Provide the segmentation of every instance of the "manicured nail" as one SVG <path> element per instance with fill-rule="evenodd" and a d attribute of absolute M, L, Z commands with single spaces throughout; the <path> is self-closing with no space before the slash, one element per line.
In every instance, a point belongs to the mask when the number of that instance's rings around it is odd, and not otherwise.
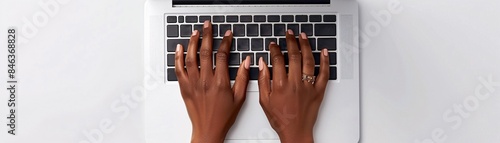
<path fill-rule="evenodd" d="M 194 30 L 192 33 L 192 36 L 196 36 L 198 34 L 198 30 Z"/>
<path fill-rule="evenodd" d="M 260 57 L 259 60 L 259 71 L 262 71 L 264 67 L 264 64 L 263 57 Z"/>
<path fill-rule="evenodd" d="M 208 21 L 207 19 L 204 23 L 204 28 L 208 28 L 210 23 L 209 19 Z"/>
<path fill-rule="evenodd" d="M 308 39 L 306 34 L 305 34 L 303 31 L 300 35 L 301 38 L 305 40 Z"/>
<path fill-rule="evenodd" d="M 224 36 L 230 36 L 231 34 L 231 30 L 227 30 Z"/>
<path fill-rule="evenodd" d="M 250 61 L 251 63 L 250 59 L 251 61 L 250 56 L 247 56 L 245 60 L 245 63 L 244 68 L 248 70 L 250 65 Z"/>
<path fill-rule="evenodd" d="M 181 47 L 181 44 L 177 44 L 176 51 L 177 52 L 179 52 Z"/>
<path fill-rule="evenodd" d="M 292 30 L 290 29 L 288 29 L 288 33 L 289 35 L 293 35 L 294 34 Z"/>
<path fill-rule="evenodd" d="M 326 58 L 328 56 L 328 52 L 327 49 L 323 49 L 323 54 Z"/>
<path fill-rule="evenodd" d="M 269 43 L 271 44 L 269 45 L 273 45 L 277 44 L 273 41 Z"/>

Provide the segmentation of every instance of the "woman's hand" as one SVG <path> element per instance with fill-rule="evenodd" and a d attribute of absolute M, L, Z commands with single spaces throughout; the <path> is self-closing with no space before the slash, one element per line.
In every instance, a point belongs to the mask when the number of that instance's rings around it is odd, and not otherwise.
<path fill-rule="evenodd" d="M 191 37 L 186 58 L 184 60 L 183 48 L 181 44 L 177 46 L 175 60 L 175 68 L 177 77 L 179 81 L 182 96 L 186 105 L 189 116 L 191 120 L 193 129 L 192 138 L 192 143 L 220 143 L 224 142 L 225 137 L 228 131 L 234 123 L 237 116 L 246 97 L 246 91 L 249 78 L 248 74 L 250 61 L 248 56 L 240 66 L 234 85 L 232 89 L 228 72 L 228 61 L 230 48 L 232 40 L 232 34 L 230 30 L 226 32 L 220 47 L 216 55 L 216 69 L 213 68 L 212 51 L 213 49 L 212 44 L 213 40 L 212 33 L 212 24 L 207 20 L 204 25 L 203 34 L 203 38 L 200 51 L 199 64 L 197 60 L 198 44 L 200 34 L 198 31 L 194 31 Z"/>
<path fill-rule="evenodd" d="M 272 127 L 278 134 L 282 143 L 310 143 L 314 142 L 313 135 L 313 130 L 317 117 L 320 106 L 324 96 L 325 90 L 329 77 L 329 58 L 327 50 L 323 49 L 321 55 L 321 61 L 319 74 L 314 81 L 315 62 L 313 57 L 308 39 L 305 33 L 301 33 L 299 40 L 300 44 L 300 50 L 292 30 L 288 30 L 287 35 L 287 47 L 289 58 L 289 72 L 287 73 L 285 68 L 284 57 L 280 50 L 280 47 L 274 42 L 270 44 L 271 58 L 273 67 L 272 86 L 270 80 L 270 73 L 267 65 L 261 58 L 259 61 L 259 68 L 260 72 L 259 77 L 260 103 Z"/>

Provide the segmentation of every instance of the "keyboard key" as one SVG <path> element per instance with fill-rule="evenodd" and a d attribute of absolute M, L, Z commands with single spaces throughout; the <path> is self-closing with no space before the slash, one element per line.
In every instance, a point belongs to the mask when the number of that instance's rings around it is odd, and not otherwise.
<path fill-rule="evenodd" d="M 315 51 L 317 46 L 316 45 L 316 38 L 310 38 L 308 39 L 311 47 L 312 52 L 313 51 Z"/>
<path fill-rule="evenodd" d="M 177 17 L 175 16 L 167 16 L 167 23 L 177 23 Z"/>
<path fill-rule="evenodd" d="M 279 40 L 278 44 L 280 47 L 282 52 L 283 51 L 287 51 L 287 43 L 286 38 L 279 38 L 278 42 Z"/>
<path fill-rule="evenodd" d="M 234 38 L 233 37 L 230 49 L 230 51 L 235 51 L 236 49 L 236 39 Z"/>
<path fill-rule="evenodd" d="M 252 16 L 250 15 L 244 15 L 240 16 L 240 22 L 252 22 Z"/>
<path fill-rule="evenodd" d="M 268 58 L 268 53 L 256 53 L 256 60 L 258 65 L 258 61 L 260 58 L 261 56 L 263 58 L 264 62 L 268 64 L 269 65 L 270 64 Z"/>
<path fill-rule="evenodd" d="M 199 23 L 203 23 L 207 20 L 212 21 L 211 18 L 211 16 L 200 16 L 199 19 Z"/>
<path fill-rule="evenodd" d="M 301 24 L 301 32 L 302 32 L 306 33 L 306 35 L 311 36 L 313 36 L 313 25 L 311 24 Z"/>
<path fill-rule="evenodd" d="M 193 29 L 192 31 L 192 26 L 190 25 L 181 25 L 180 29 L 180 33 L 181 37 L 189 37 L 192 35 Z M 201 32 L 200 30 L 199 32 Z"/>
<path fill-rule="evenodd" d="M 262 15 L 258 15 L 254 16 L 254 22 L 266 22 L 266 16 Z"/>
<path fill-rule="evenodd" d="M 251 41 L 251 47 L 252 51 L 263 51 L 263 39 L 261 38 L 252 38 Z"/>
<path fill-rule="evenodd" d="M 167 37 L 178 37 L 179 35 L 179 26 L 177 25 L 168 25 L 167 28 Z"/>
<path fill-rule="evenodd" d="M 268 22 L 280 22 L 280 16 L 278 15 L 269 15 L 268 18 Z"/>
<path fill-rule="evenodd" d="M 244 37 L 245 35 L 245 25 L 243 24 L 234 24 L 233 27 L 233 36 L 236 37 Z"/>
<path fill-rule="evenodd" d="M 300 32 L 299 31 L 299 25 L 297 24 L 287 24 L 287 29 L 290 29 L 294 32 L 295 36 L 298 36 Z"/>
<path fill-rule="evenodd" d="M 292 15 L 282 15 L 282 20 L 280 21 L 285 22 L 294 22 L 294 16 Z"/>
<path fill-rule="evenodd" d="M 336 25 L 334 24 L 315 24 L 315 36 L 336 36 Z"/>
<path fill-rule="evenodd" d="M 175 69 L 173 68 L 168 68 L 167 71 L 167 80 L 170 81 L 177 81 L 177 77 L 175 71 Z"/>
<path fill-rule="evenodd" d="M 184 23 L 184 16 L 179 16 L 178 19 L 178 23 Z"/>
<path fill-rule="evenodd" d="M 222 40 L 223 39 L 215 38 L 213 40 L 213 51 L 218 51 L 218 50 L 220 47 Z"/>
<path fill-rule="evenodd" d="M 213 16 L 213 23 L 221 23 L 225 22 L 225 16 Z"/>
<path fill-rule="evenodd" d="M 257 24 L 248 24 L 247 27 L 247 36 L 259 36 L 259 25 Z"/>
<path fill-rule="evenodd" d="M 239 21 L 238 18 L 239 20 L 238 16 L 226 16 L 226 21 L 229 22 L 238 22 Z"/>
<path fill-rule="evenodd" d="M 329 52 L 330 59 L 329 59 L 330 61 L 330 65 L 336 65 L 337 63 L 337 54 L 334 52 Z"/>
<path fill-rule="evenodd" d="M 175 66 L 175 54 L 168 54 L 167 57 L 167 66 Z"/>
<path fill-rule="evenodd" d="M 330 78 L 328 79 L 333 80 L 337 80 L 337 68 L 335 67 L 330 67 Z"/>
<path fill-rule="evenodd" d="M 336 22 L 336 15 L 324 15 L 324 16 L 323 19 L 324 17 L 324 22 Z"/>
<path fill-rule="evenodd" d="M 240 58 L 240 54 L 238 53 L 230 53 L 229 56 L 229 61 L 228 61 L 229 63 L 227 64 L 232 65 L 240 65 L 241 61 Z"/>
<path fill-rule="evenodd" d="M 251 60 L 250 65 L 250 66 L 254 65 L 254 54 L 252 53 L 242 53 L 242 60 L 243 60 L 248 56 L 250 56 L 250 62 Z"/>
<path fill-rule="evenodd" d="M 196 16 L 186 16 L 186 23 L 197 23 L 198 21 L 198 17 Z"/>
<path fill-rule="evenodd" d="M 249 72 L 249 76 L 250 80 L 258 80 L 259 76 L 259 71 L 260 73 L 259 68 L 250 68 Z"/>
<path fill-rule="evenodd" d="M 220 24 L 219 28 L 220 28 L 219 32 L 220 30 L 220 35 L 218 36 L 223 37 L 224 37 L 225 34 L 227 30 L 231 30 L 231 25 L 229 24 Z"/>
<path fill-rule="evenodd" d="M 285 52 L 284 54 L 283 52 L 284 59 L 284 63 L 285 65 L 289 65 L 289 57 L 287 52 Z M 287 72 L 288 74 L 288 69 L 286 70 Z"/>
<path fill-rule="evenodd" d="M 230 80 L 235 80 L 237 75 L 238 69 L 239 68 L 233 67 L 232 67 L 228 69 L 229 73 L 229 76 Z"/>
<path fill-rule="evenodd" d="M 285 28 L 285 24 L 275 24 L 274 27 L 274 36 L 285 36 L 285 30 L 286 32 Z"/>
<path fill-rule="evenodd" d="M 237 39 L 237 47 L 238 51 L 249 51 L 250 47 L 249 45 L 250 41 L 248 38 L 239 38 L 241 39 Z"/>
<path fill-rule="evenodd" d="M 278 43 L 278 42 L 277 38 L 266 38 L 265 40 L 265 44 L 264 42 L 265 46 L 264 44 L 266 50 L 269 51 L 269 46 L 270 42 L 273 42 Z"/>
<path fill-rule="evenodd" d="M 212 27 L 213 36 L 216 37 L 218 36 L 219 26 L 215 24 L 213 24 Z"/>
<path fill-rule="evenodd" d="M 320 65 L 321 61 L 321 53 L 313 53 L 313 54 L 315 65 Z"/>
<path fill-rule="evenodd" d="M 311 15 L 309 18 L 310 22 L 322 22 L 322 16 L 320 15 Z"/>
<path fill-rule="evenodd" d="M 296 15 L 295 20 L 296 18 L 296 22 L 308 22 L 308 16 L 306 15 Z"/>
<path fill-rule="evenodd" d="M 318 38 L 317 41 L 317 45 L 318 49 L 328 48 L 326 49 L 330 50 L 336 50 L 336 39 L 334 38 Z"/>
<path fill-rule="evenodd" d="M 261 36 L 272 36 L 272 24 L 261 24 L 260 32 Z"/>
<path fill-rule="evenodd" d="M 195 24 L 197 25 L 194 25 L 194 30 L 198 30 L 200 33 L 200 35 L 203 35 L 203 31 L 204 33 L 203 28 L 204 30 L 203 25 L 199 24 Z"/>
<path fill-rule="evenodd" d="M 189 39 L 167 39 L 167 51 L 170 52 L 175 52 L 176 50 L 177 44 L 179 44 L 183 45 L 184 51 L 187 51 L 189 42 Z"/>

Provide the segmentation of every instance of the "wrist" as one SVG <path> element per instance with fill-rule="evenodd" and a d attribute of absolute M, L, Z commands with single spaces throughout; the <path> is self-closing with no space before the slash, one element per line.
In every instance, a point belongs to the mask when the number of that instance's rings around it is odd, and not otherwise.
<path fill-rule="evenodd" d="M 284 133 L 279 135 L 279 137 L 282 143 L 314 143 L 314 139 L 312 131 L 307 133 L 300 133 L 290 134 Z"/>
<path fill-rule="evenodd" d="M 223 143 L 225 139 L 225 135 L 227 134 L 221 132 L 207 131 L 197 131 L 193 130 L 191 141 L 191 143 Z"/>

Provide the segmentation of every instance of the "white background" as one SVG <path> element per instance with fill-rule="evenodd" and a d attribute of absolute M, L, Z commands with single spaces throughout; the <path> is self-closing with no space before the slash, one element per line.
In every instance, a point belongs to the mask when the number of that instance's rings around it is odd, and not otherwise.
<path fill-rule="evenodd" d="M 458 117 L 462 122 L 454 129 L 455 121 L 448 121 L 442 118 L 448 111 L 452 111 L 455 105 L 472 105 L 476 88 L 482 86 L 480 78 L 488 79 L 491 74 L 494 81 L 500 81 L 500 36 L 499 1 L 487 0 L 466 1 L 462 0 L 417 0 L 400 0 L 402 12 L 391 14 L 391 19 L 386 23 L 377 21 L 378 16 L 372 14 L 387 11 L 390 0 L 360 0 L 361 32 L 366 33 L 361 52 L 362 143 L 418 143 L 426 139 L 430 139 L 437 134 L 444 143 L 493 143 L 500 142 L 500 87 L 495 87 L 488 98 L 476 102 L 478 106 L 470 111 L 465 110 L 468 116 L 463 117 L 453 111 L 449 117 Z M 27 39 L 19 45 L 18 56 L 18 129 L 16 137 L 8 136 L 5 124 L 7 95 L 5 81 L 0 82 L 0 116 L 0 139 L 2 143 L 52 142 L 57 143 L 81 143 L 87 139 L 85 132 L 97 131 L 102 121 L 111 121 L 112 130 L 108 133 L 103 133 L 103 143 L 142 143 L 144 139 L 143 128 L 143 103 L 122 103 L 122 97 L 129 97 L 133 88 L 141 87 L 143 76 L 143 13 L 144 1 L 96 0 L 77 1 L 73 0 L 58 1 L 59 10 L 50 16 L 38 3 L 56 0 L 26 0 L 0 1 L 0 39 L 6 39 L 6 31 L 9 26 L 22 28 L 24 24 L 33 23 L 37 31 L 26 34 L 18 33 Z M 0 56 L 1 62 L 0 70 L 1 80 L 6 79 L 6 48 L 2 48 Z M 112 104 L 121 107 L 127 107 L 131 114 L 125 115 L 113 111 Z M 38 16 L 42 13 L 48 14 L 46 23 L 33 21 L 33 16 Z M 0 45 L 6 45 L 5 40 L 1 40 Z M 486 89 L 481 93 L 487 93 Z"/>

